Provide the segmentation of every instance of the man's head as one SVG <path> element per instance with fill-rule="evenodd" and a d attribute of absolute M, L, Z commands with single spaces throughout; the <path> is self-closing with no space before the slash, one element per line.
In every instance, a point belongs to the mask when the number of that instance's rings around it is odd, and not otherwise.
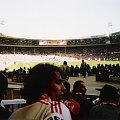
<path fill-rule="evenodd" d="M 63 64 L 66 65 L 67 65 L 67 61 L 64 61 Z"/>
<path fill-rule="evenodd" d="M 73 92 L 77 93 L 78 92 L 79 92 L 84 95 L 85 95 L 87 89 L 86 89 L 84 81 L 80 80 L 79 80 L 75 81 L 75 82 L 73 86 Z"/>
<path fill-rule="evenodd" d="M 84 62 L 84 59 L 81 61 Z"/>
<path fill-rule="evenodd" d="M 64 86 L 62 82 L 61 73 L 61 69 L 58 67 L 51 64 L 46 63 L 44 64 L 40 63 L 42 64 L 38 64 L 31 69 L 26 78 L 24 83 L 23 96 L 25 99 L 32 102 L 33 101 L 40 97 L 43 93 L 46 93 L 52 98 L 50 99 L 57 100 L 60 98 L 58 98 L 61 93 L 62 95 L 62 89 L 64 89 Z"/>
<path fill-rule="evenodd" d="M 118 91 L 114 86 L 108 85 L 104 85 L 102 89 L 100 91 L 100 102 L 118 102 L 119 100 L 119 96 Z"/>

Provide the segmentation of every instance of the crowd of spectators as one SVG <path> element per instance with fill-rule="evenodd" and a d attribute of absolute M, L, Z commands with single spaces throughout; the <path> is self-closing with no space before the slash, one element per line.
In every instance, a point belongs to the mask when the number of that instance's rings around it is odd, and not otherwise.
<path fill-rule="evenodd" d="M 73 39 L 67 40 L 66 39 L 67 43 L 66 45 L 52 45 L 52 42 L 51 45 L 41 45 L 38 43 L 42 40 L 25 39 L 23 38 L 5 37 L 0 37 L 0 54 L 16 54 L 39 55 L 50 55 L 67 56 L 75 58 L 78 60 L 84 59 L 95 60 L 120 60 L 120 39 L 120 32 L 116 32 L 118 33 L 113 33 L 108 36 L 110 37 L 103 35 L 105 36 L 91 36 L 90 38 L 78 39 Z"/>
<path fill-rule="evenodd" d="M 102 81 L 113 82 L 111 81 L 116 82 L 120 82 L 120 65 L 118 64 L 108 64 L 102 65 L 104 64 L 99 64 L 96 66 L 92 66 L 92 67 L 88 64 L 84 62 L 83 62 L 83 63 L 79 65 L 80 66 L 76 65 L 72 65 L 68 66 L 66 63 L 64 66 L 64 64 L 60 66 L 62 71 L 65 71 L 62 77 L 64 76 L 64 79 L 69 79 L 69 77 L 77 77 L 84 76 L 82 77 L 92 76 L 96 76 L 96 81 Z M 29 68 L 25 68 L 27 67 L 21 68 L 21 67 L 18 69 L 14 69 L 13 71 L 9 71 L 6 69 L 3 70 L 3 73 L 9 78 L 13 81 L 16 82 L 23 82 L 23 80 L 26 75 L 29 71 L 30 69 L 31 71 L 31 67 Z M 84 63 L 84 69 L 82 64 L 83 64 Z M 65 60 L 64 62 L 66 62 Z"/>
<path fill-rule="evenodd" d="M 0 46 L 0 54 L 12 54 L 16 55 L 17 54 L 21 54 L 26 55 L 24 54 L 31 55 L 51 55 L 55 54 L 53 55 L 64 56 L 68 56 L 72 58 L 72 57 L 77 59 L 78 60 L 84 59 L 95 60 L 120 60 L 120 49 L 119 44 L 108 44 L 110 45 L 106 44 L 108 45 L 100 45 L 84 46 L 68 46 L 64 47 L 66 46 L 58 47 L 44 47 L 46 46 L 42 47 L 33 47 L 29 46 L 31 47 L 17 46 Z"/>
<path fill-rule="evenodd" d="M 24 86 L 21 92 L 22 98 L 26 99 L 26 104 L 22 106 L 14 112 L 9 114 L 8 116 L 4 116 L 6 120 L 9 118 L 9 120 L 15 120 L 18 118 L 23 120 L 30 119 L 44 120 L 47 119 L 54 119 L 75 120 L 119 120 L 120 118 L 120 99 L 119 101 L 120 96 L 118 92 L 118 89 L 111 85 L 109 85 L 105 84 L 100 90 L 100 94 L 98 95 L 87 95 L 86 93 L 87 89 L 84 81 L 78 79 L 73 83 L 73 87 L 70 91 L 70 85 L 69 80 L 63 79 L 62 76 L 62 72 L 60 68 L 56 66 L 48 64 L 49 63 L 43 63 L 35 65 L 28 73 L 27 73 L 23 83 Z M 19 72 L 23 71 L 20 67 Z M 2 114 L 1 113 L 0 117 L 4 115 Z M 3 88 L 4 84 L 2 84 Z M 7 115 L 8 111 L 6 111 Z"/>

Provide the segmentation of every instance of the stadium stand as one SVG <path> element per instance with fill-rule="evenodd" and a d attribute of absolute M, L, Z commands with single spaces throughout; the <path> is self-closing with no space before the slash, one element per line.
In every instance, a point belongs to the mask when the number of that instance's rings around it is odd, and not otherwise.
<path fill-rule="evenodd" d="M 92 36 L 88 38 L 78 39 L 57 40 L 50 40 L 32 39 L 18 38 L 6 36 L 0 36 L 0 69 L 3 69 L 3 71 L 6 67 L 7 66 L 11 64 L 15 65 L 15 63 L 19 61 L 29 62 L 34 61 L 34 62 L 47 61 L 45 62 L 53 61 L 51 62 L 58 61 L 62 61 L 67 60 L 65 61 L 76 60 L 83 60 L 81 59 L 90 60 L 105 60 L 112 61 L 112 60 L 116 61 L 120 61 L 120 41 L 119 36 L 120 38 L 120 32 L 115 32 L 117 33 L 113 33 L 108 36 L 104 35 Z M 89 73 L 90 74 L 96 74 L 96 73 L 93 68 Z M 113 77 L 111 74 L 111 79 L 113 79 Z"/>

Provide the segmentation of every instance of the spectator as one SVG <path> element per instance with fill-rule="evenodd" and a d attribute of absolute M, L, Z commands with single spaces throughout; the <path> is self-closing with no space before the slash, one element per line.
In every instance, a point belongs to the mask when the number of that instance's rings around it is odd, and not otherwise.
<path fill-rule="evenodd" d="M 89 118 L 89 120 L 120 120 L 120 113 L 119 100 L 119 96 L 118 91 L 114 86 L 108 85 L 104 85 L 100 92 L 100 96 L 99 98 L 100 102 L 99 100 L 100 103 L 92 108 L 90 111 Z"/>
<path fill-rule="evenodd" d="M 86 63 L 83 59 L 80 67 L 80 72 L 85 79 L 86 76 L 86 66 L 87 68 Z"/>
<path fill-rule="evenodd" d="M 61 71 L 59 67 L 50 64 L 44 63 L 46 64 L 38 64 L 31 69 L 30 74 L 29 72 L 24 82 L 24 88 L 22 92 L 22 94 L 23 98 L 27 100 L 27 105 L 19 109 L 14 113 L 12 115 L 9 119 L 10 120 L 18 120 L 16 119 L 23 120 L 51 120 L 55 119 L 66 120 L 71 120 L 71 116 L 68 108 L 61 102 L 60 101 L 60 96 L 63 92 L 65 89 L 64 85 L 62 81 L 61 75 Z"/>
<path fill-rule="evenodd" d="M 80 120 L 80 104 L 78 102 L 71 98 L 70 89 L 70 83 L 66 80 L 65 79 L 63 83 L 66 89 L 65 90 L 63 95 L 62 93 L 61 100 L 69 109 L 72 117 L 72 120 Z"/>
<path fill-rule="evenodd" d="M 79 73 L 80 71 L 78 65 L 76 65 L 74 71 L 74 77 L 79 77 Z"/>
<path fill-rule="evenodd" d="M 85 95 L 87 89 L 86 89 L 84 81 L 78 80 L 73 84 L 72 98 L 78 102 L 80 104 L 81 108 L 81 120 L 86 120 L 89 114 L 90 109 L 92 108 L 94 104 L 93 103 L 91 99 L 86 96 L 88 95 Z"/>
<path fill-rule="evenodd" d="M 61 70 L 63 71 L 62 78 L 68 80 L 69 78 L 69 70 L 70 72 L 69 68 L 70 69 L 68 65 L 67 66 L 67 61 L 65 61 L 64 60 L 63 65 L 60 66 Z"/>
<path fill-rule="evenodd" d="M 3 100 L 7 93 L 8 83 L 8 81 L 6 77 L 3 73 L 0 72 L 0 103 L 2 99 Z M 9 111 L 5 108 L 0 105 L 0 120 L 7 120 L 10 116 L 12 112 Z"/>
<path fill-rule="evenodd" d="M 73 77 L 74 75 L 74 66 L 72 64 L 70 67 L 70 77 Z"/>

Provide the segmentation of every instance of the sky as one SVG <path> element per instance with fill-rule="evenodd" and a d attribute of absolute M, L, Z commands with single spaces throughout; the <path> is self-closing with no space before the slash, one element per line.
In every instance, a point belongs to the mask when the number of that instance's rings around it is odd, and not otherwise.
<path fill-rule="evenodd" d="M 84 38 L 90 36 L 109 34 L 111 33 L 120 31 L 120 0 L 0 0 L 0 33 L 2 33 L 6 35 L 6 36 L 10 36 L 22 38 L 41 39 L 75 39 Z"/>

